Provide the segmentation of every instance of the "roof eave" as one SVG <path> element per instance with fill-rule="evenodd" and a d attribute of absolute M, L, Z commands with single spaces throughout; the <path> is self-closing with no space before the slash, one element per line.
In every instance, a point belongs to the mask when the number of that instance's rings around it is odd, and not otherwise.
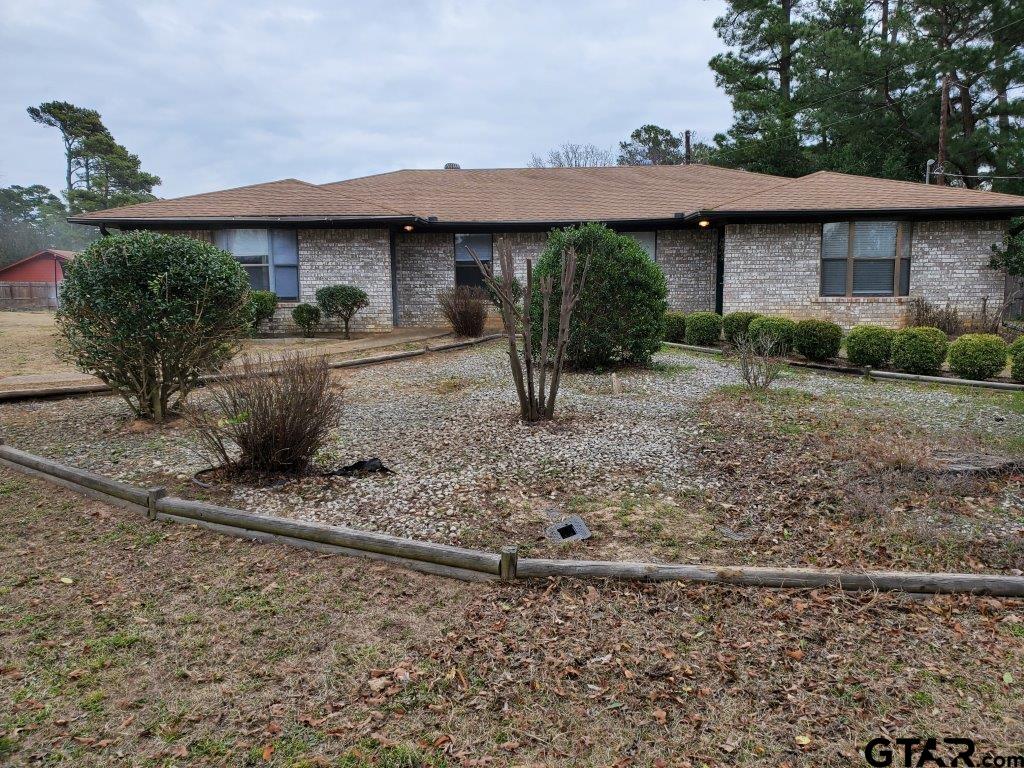
<path fill-rule="evenodd" d="M 888 218 L 895 217 L 918 220 L 957 219 L 980 218 L 989 219 L 1012 218 L 1024 214 L 1024 204 L 1018 207 L 1010 206 L 962 206 L 943 208 L 879 208 L 862 209 L 845 208 L 827 209 L 754 210 L 701 210 L 687 216 L 686 221 L 706 220 L 717 223 L 828 221 L 857 217 L 864 218 Z"/>
<path fill-rule="evenodd" d="M 182 217 L 178 218 L 166 217 L 143 218 L 139 217 L 67 217 L 69 223 L 95 226 L 124 227 L 155 227 L 189 229 L 198 229 L 206 227 L 218 227 L 248 225 L 292 224 L 331 225 L 349 227 L 365 225 L 383 225 L 415 223 L 425 223 L 420 217 L 410 216 L 349 217 L 329 216 L 232 216 Z"/>

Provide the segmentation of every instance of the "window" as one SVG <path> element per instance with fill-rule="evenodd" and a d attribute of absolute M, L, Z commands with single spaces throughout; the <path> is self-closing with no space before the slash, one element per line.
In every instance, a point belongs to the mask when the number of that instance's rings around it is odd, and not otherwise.
<path fill-rule="evenodd" d="M 277 229 L 228 229 L 215 231 L 215 244 L 233 255 L 246 270 L 252 289 L 274 291 L 281 300 L 295 300 L 299 299 L 297 238 L 295 230 Z"/>
<path fill-rule="evenodd" d="M 484 286 L 483 276 L 469 251 L 470 247 L 487 269 L 492 270 L 492 234 L 456 234 L 454 238 L 455 262 L 455 275 L 456 285 L 479 286 Z"/>
<path fill-rule="evenodd" d="M 646 252 L 652 261 L 656 261 L 656 232 L 651 231 L 649 232 L 627 232 L 623 233 L 636 241 Z"/>
<path fill-rule="evenodd" d="M 825 223 L 822 228 L 821 251 L 821 296 L 906 296 L 909 292 L 911 229 L 910 222 L 874 221 Z"/>

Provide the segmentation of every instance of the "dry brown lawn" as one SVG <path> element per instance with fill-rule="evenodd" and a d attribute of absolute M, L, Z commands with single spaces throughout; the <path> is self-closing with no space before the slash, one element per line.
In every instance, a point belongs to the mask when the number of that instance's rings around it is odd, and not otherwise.
<path fill-rule="evenodd" d="M 1021 753 L 1024 602 L 986 598 L 944 597 L 919 601 L 895 594 L 849 595 L 831 590 L 789 591 L 556 580 L 510 586 L 463 584 L 355 560 L 233 539 L 182 525 L 153 523 L 0 469 L 0 763 L 14 765 L 255 766 L 393 766 L 830 766 L 864 764 L 858 750 L 873 736 L 937 735 L 975 738 L 980 752 Z"/>
<path fill-rule="evenodd" d="M 64 373 L 74 372 L 74 368 L 58 359 L 56 352 L 56 335 L 52 312 L 42 311 L 0 311 L 0 378 L 13 375 Z"/>
<path fill-rule="evenodd" d="M 0 311 L 0 389 L 19 388 L 39 384 L 45 376 L 59 375 L 62 382 L 91 378 L 60 358 L 57 351 L 58 341 L 53 312 L 43 311 Z M 399 329 L 391 334 L 354 333 L 351 340 L 339 339 L 339 334 L 323 335 L 310 339 L 288 337 L 243 341 L 239 356 L 276 354 L 297 352 L 333 356 L 340 355 L 363 356 L 367 354 L 377 354 L 393 347 L 399 349 L 410 343 L 418 342 L 421 347 L 423 339 L 434 338 L 446 331 L 442 328 Z M 9 376 L 31 376 L 33 379 L 5 383 L 3 379 Z"/>

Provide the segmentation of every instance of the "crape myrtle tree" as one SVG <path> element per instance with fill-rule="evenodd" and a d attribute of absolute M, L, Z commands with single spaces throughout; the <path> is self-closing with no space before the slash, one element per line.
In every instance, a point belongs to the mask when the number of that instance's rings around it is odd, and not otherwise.
<path fill-rule="evenodd" d="M 496 246 L 501 274 L 498 278 L 484 265 L 470 246 L 466 248 L 479 268 L 490 293 L 497 297 L 507 342 L 511 371 L 520 406 L 520 417 L 523 422 L 532 423 L 553 419 L 556 400 L 568 345 L 573 312 L 586 283 L 591 254 L 584 252 L 581 269 L 576 249 L 570 246 L 561 254 L 556 294 L 555 274 L 548 273 L 535 282 L 532 259 L 525 260 L 526 279 L 525 297 L 535 297 L 541 322 L 539 333 L 534 334 L 534 322 L 529 304 L 517 300 L 511 244 L 503 237 L 499 237 Z M 552 299 L 557 295 L 557 307 Z"/>
<path fill-rule="evenodd" d="M 236 351 L 238 341 L 248 333 L 251 320 L 249 283 L 245 271 L 230 254 L 194 238 L 139 231 L 102 237 L 66 266 L 57 319 L 64 355 L 85 372 L 97 376 L 126 401 L 138 417 L 160 421 L 176 411 L 204 373 L 218 370 Z"/>

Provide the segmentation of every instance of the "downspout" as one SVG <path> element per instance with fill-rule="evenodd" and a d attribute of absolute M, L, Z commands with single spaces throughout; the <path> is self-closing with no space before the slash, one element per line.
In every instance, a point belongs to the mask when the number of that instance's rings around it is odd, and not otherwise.
<path fill-rule="evenodd" d="M 394 227 L 389 227 L 389 246 L 391 287 L 392 301 L 392 324 L 394 328 L 399 326 L 399 313 L 400 309 L 398 291 L 397 268 L 397 261 L 395 237 L 396 231 Z"/>

